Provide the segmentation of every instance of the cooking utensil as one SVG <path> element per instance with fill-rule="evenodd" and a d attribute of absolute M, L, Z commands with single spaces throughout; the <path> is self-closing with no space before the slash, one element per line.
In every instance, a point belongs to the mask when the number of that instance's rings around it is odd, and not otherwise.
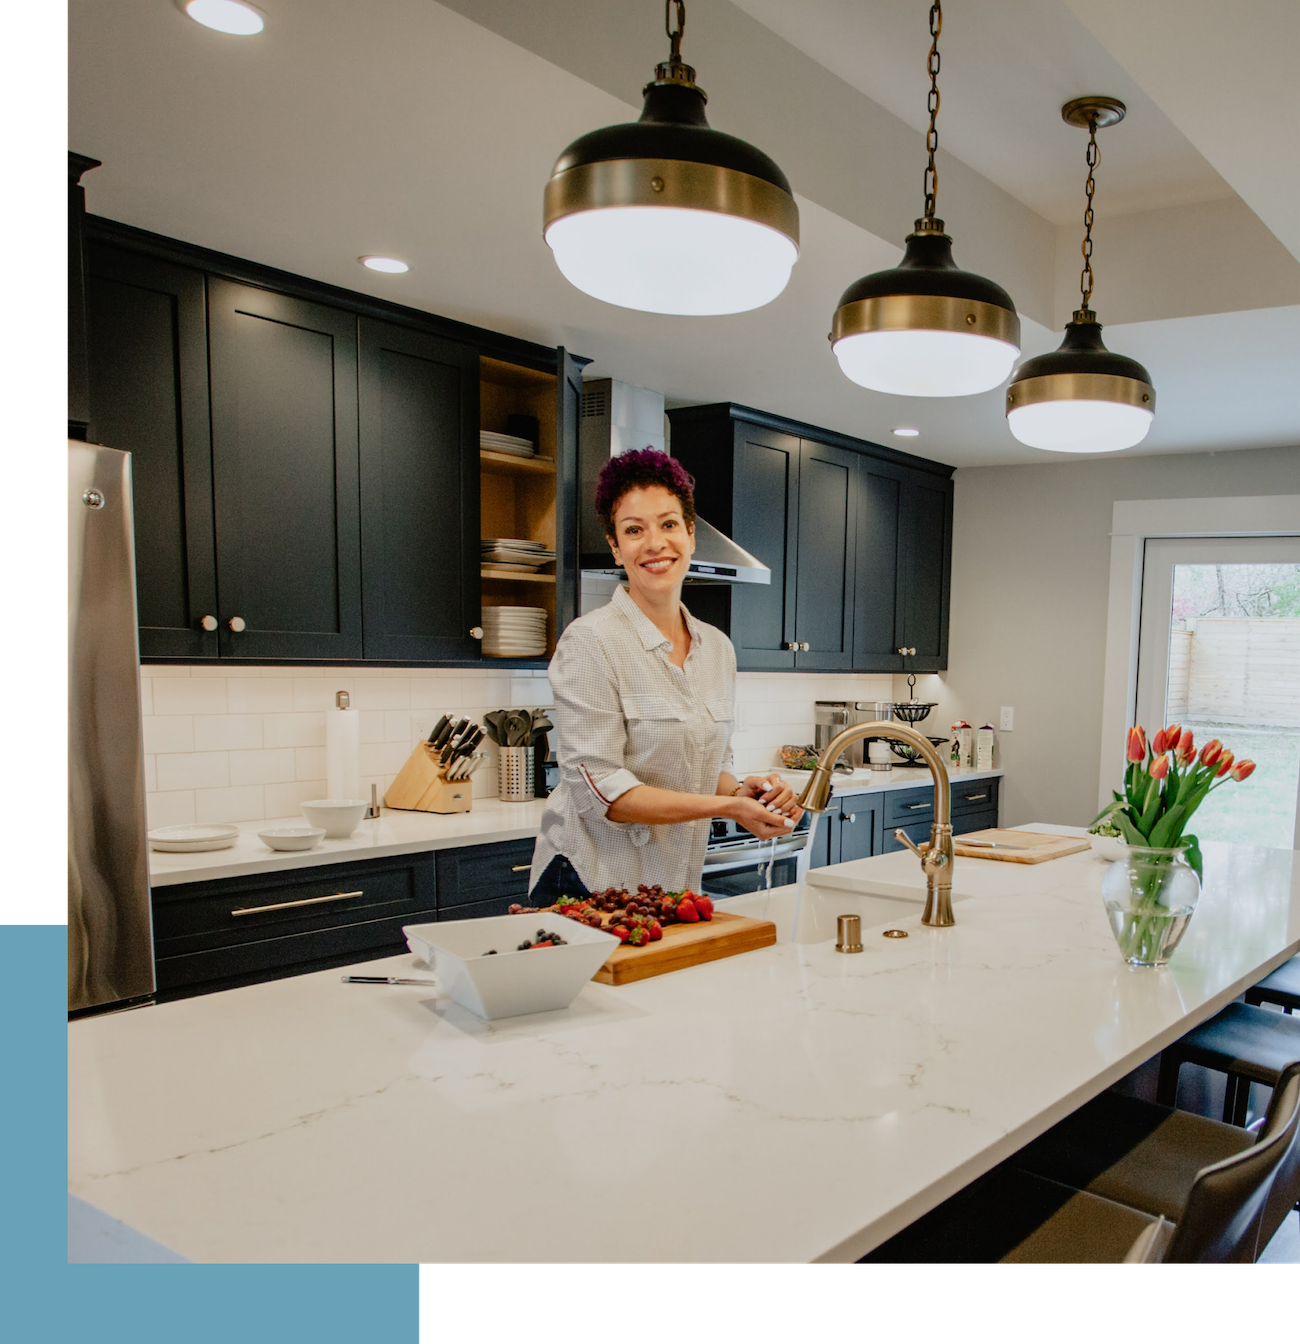
<path fill-rule="evenodd" d="M 450 719 L 444 716 L 444 721 L 441 729 L 434 738 L 431 739 L 433 748 L 438 751 L 444 746 L 451 736 L 453 728 L 453 725 Z"/>
<path fill-rule="evenodd" d="M 437 982 L 433 980 L 412 978 L 367 976 L 342 976 L 342 983 L 361 984 L 394 985 L 411 985 L 435 987 Z"/>
<path fill-rule="evenodd" d="M 503 736 L 502 725 L 508 711 L 504 710 L 489 711 L 484 716 L 484 724 L 488 735 L 495 744 L 503 746 Z"/>
<path fill-rule="evenodd" d="M 531 730 L 531 716 L 520 711 L 510 711 L 503 721 L 504 746 L 508 748 L 519 747 L 527 745 Z"/>
<path fill-rule="evenodd" d="M 449 722 L 449 715 L 443 714 L 434 726 L 427 739 L 430 744 L 434 743 L 439 735 Z"/>
<path fill-rule="evenodd" d="M 554 729 L 554 725 L 543 711 L 538 710 L 533 713 L 529 745 L 537 745 L 539 741 L 545 737 L 547 733 Z"/>

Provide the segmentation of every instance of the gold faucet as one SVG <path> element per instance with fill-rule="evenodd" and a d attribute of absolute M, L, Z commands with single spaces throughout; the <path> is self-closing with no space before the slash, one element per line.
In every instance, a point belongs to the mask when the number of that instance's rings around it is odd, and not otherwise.
<path fill-rule="evenodd" d="M 923 852 L 900 827 L 894 831 L 895 838 L 920 856 L 928 893 L 921 923 L 934 927 L 951 927 L 954 923 L 951 901 L 952 872 L 954 857 L 950 816 L 950 790 L 947 770 L 938 752 L 928 739 L 909 726 L 889 721 L 874 721 L 851 726 L 834 737 L 822 752 L 812 775 L 799 800 L 800 808 L 819 814 L 826 811 L 832 795 L 831 771 L 846 748 L 868 737 L 891 738 L 914 748 L 928 765 L 934 781 L 935 799 L 930 844 Z"/>

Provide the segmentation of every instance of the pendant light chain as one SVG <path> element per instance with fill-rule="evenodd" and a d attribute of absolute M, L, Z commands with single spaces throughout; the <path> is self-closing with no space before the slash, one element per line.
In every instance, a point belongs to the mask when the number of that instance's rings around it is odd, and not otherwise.
<path fill-rule="evenodd" d="M 1093 200 L 1095 189 L 1094 173 L 1101 159 L 1096 139 L 1097 121 L 1095 115 L 1089 119 L 1090 134 L 1086 157 L 1088 171 L 1086 183 L 1085 234 L 1081 249 L 1084 262 L 1080 280 L 1082 301 L 1080 313 L 1076 315 L 1076 320 L 1091 320 L 1090 300 L 1094 285 L 1094 277 L 1091 260 L 1093 248 L 1091 233 L 1094 219 Z M 1089 314 L 1088 318 L 1082 318 L 1081 314 Z"/>
<path fill-rule="evenodd" d="M 685 22 L 685 7 L 684 0 L 665 0 L 665 30 L 671 42 L 670 64 L 681 65 L 681 44 Z M 675 7 L 676 13 L 675 28 L 672 15 Z"/>
<path fill-rule="evenodd" d="M 940 0 L 934 0 L 929 14 L 929 29 L 932 39 L 927 58 L 927 67 L 931 84 L 927 102 L 930 120 L 926 138 L 928 161 L 924 176 L 924 220 L 933 222 L 936 209 L 937 185 L 937 172 L 935 158 L 938 142 L 936 122 L 940 99 L 937 81 L 940 68 L 940 54 L 938 48 L 938 39 L 942 29 L 942 8 Z"/>

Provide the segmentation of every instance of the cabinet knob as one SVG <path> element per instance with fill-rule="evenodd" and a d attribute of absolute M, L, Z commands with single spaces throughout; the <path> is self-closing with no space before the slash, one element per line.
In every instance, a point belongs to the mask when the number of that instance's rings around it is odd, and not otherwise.
<path fill-rule="evenodd" d="M 844 815 L 844 820 L 850 823 L 856 823 L 856 814 L 849 813 Z"/>
<path fill-rule="evenodd" d="M 799 647 L 798 643 L 792 641 L 785 644 L 786 651 L 797 651 Z"/>
<path fill-rule="evenodd" d="M 217 618 L 213 615 L 209 614 L 202 617 L 200 624 L 203 630 L 208 632 L 212 632 L 217 630 L 219 624 Z"/>
<path fill-rule="evenodd" d="M 917 648 L 913 647 L 900 646 L 897 651 L 900 655 L 909 656 L 915 656 Z"/>
<path fill-rule="evenodd" d="M 484 636 L 483 628 L 479 626 L 476 626 L 471 628 L 469 633 L 471 638 L 477 640 L 482 640 Z"/>
<path fill-rule="evenodd" d="M 798 647 L 800 651 L 806 652 L 810 651 L 810 643 L 805 641 L 799 644 Z"/>
<path fill-rule="evenodd" d="M 236 633 L 243 632 L 246 628 L 246 622 L 242 617 L 234 616 L 228 621 L 228 625 L 231 630 Z"/>

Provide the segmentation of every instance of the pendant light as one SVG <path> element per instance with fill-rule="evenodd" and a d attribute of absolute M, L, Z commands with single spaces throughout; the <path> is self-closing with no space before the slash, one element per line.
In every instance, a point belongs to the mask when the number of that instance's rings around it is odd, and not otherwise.
<path fill-rule="evenodd" d="M 695 84 L 695 70 L 680 60 L 686 6 L 679 0 L 667 0 L 664 25 L 671 42 L 670 59 L 657 65 L 654 80 L 643 88 L 644 109 L 638 122 L 606 127 L 578 138 L 559 156 L 544 194 L 544 236 L 563 275 L 578 289 L 605 302 L 643 311 L 683 315 L 725 314 L 753 310 L 775 299 L 785 288 L 799 249 L 798 210 L 786 177 L 772 159 L 743 140 L 709 128 L 705 115 L 706 94 Z"/>
<path fill-rule="evenodd" d="M 1091 259 L 1095 167 L 1099 164 L 1096 130 L 1118 123 L 1127 112 L 1124 103 L 1110 97 L 1088 96 L 1073 100 L 1062 107 L 1062 118 L 1072 126 L 1088 128 L 1085 234 L 1082 246 L 1081 305 L 1065 328 L 1064 340 L 1056 351 L 1024 361 L 1007 390 L 1007 419 L 1013 435 L 1028 446 L 1062 452 L 1110 452 L 1134 446 L 1145 438 L 1154 417 L 1155 393 L 1148 371 L 1137 361 L 1108 351 L 1101 340 L 1101 327 L 1089 305 L 1094 281 Z"/>
<path fill-rule="evenodd" d="M 936 397 L 969 395 L 986 391 L 1003 383 L 1019 353 L 1020 323 L 1011 298 L 997 283 L 956 267 L 943 221 L 935 217 L 937 182 L 936 167 L 939 57 L 938 40 L 942 27 L 942 4 L 935 0 L 930 9 L 931 44 L 926 62 L 930 80 L 924 213 L 907 239 L 904 257 L 898 267 L 865 276 L 843 292 L 834 316 L 830 341 L 843 373 L 853 381 L 872 390 L 899 395 Z"/>

